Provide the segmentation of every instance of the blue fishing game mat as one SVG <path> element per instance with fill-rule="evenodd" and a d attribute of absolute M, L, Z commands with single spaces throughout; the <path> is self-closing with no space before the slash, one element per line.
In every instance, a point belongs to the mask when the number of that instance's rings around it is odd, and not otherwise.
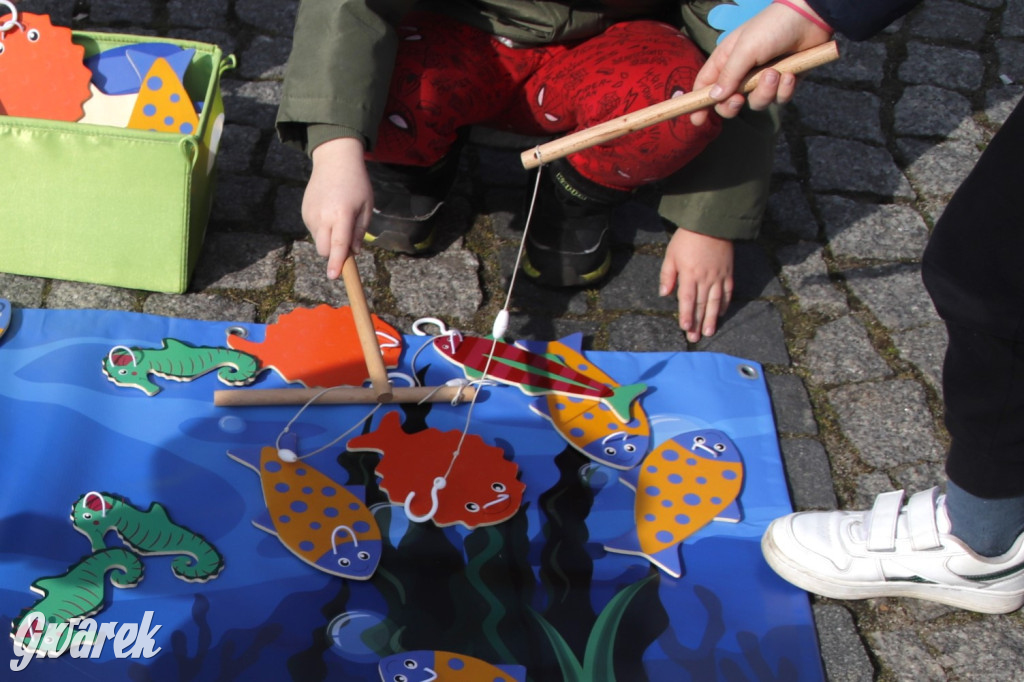
<path fill-rule="evenodd" d="M 6 628 L 41 596 L 29 588 L 39 579 L 61 575 L 92 552 L 88 539 L 70 523 L 71 505 L 89 490 L 118 494 L 142 511 L 159 501 L 174 522 L 206 538 L 225 557 L 222 573 L 206 583 L 183 582 L 170 571 L 174 555 L 141 555 L 146 575 L 133 590 L 108 587 L 96 623 L 139 623 L 150 610 L 160 652 L 153 659 L 118 659 L 109 645 L 99 658 L 34 659 L 24 674 L 35 680 L 104 679 L 160 680 L 278 679 L 376 681 L 378 660 L 397 651 L 448 650 L 498 664 L 523 664 L 532 681 L 820 680 L 824 678 L 807 594 L 778 579 L 762 558 L 758 541 L 770 520 L 791 511 L 766 384 L 758 364 L 721 354 L 590 352 L 587 357 L 619 383 L 642 381 L 651 387 L 641 400 L 652 424 L 652 446 L 698 427 L 724 430 L 739 447 L 746 470 L 740 523 L 712 522 L 682 546 L 683 575 L 674 579 L 641 557 L 606 552 L 602 545 L 634 525 L 632 494 L 616 481 L 618 471 L 593 463 L 571 448 L 549 423 L 526 408 L 531 399 L 513 386 L 483 388 L 469 429 L 513 459 L 526 486 L 521 510 L 506 523 L 474 529 L 412 522 L 379 491 L 374 473 L 376 453 L 346 454 L 340 444 L 306 461 L 335 479 L 364 488 L 385 536 L 382 561 L 370 581 L 354 581 L 328 575 L 295 558 L 278 539 L 250 523 L 266 510 L 257 473 L 227 456 L 226 451 L 270 445 L 299 407 L 214 407 L 213 392 L 226 387 L 211 373 L 184 384 L 156 378 L 163 390 L 155 397 L 110 383 L 100 367 L 114 345 L 156 349 L 168 337 L 196 346 L 225 346 L 229 323 L 205 322 L 122 312 L 15 309 L 12 326 L 0 340 L 0 608 Z M 333 440 L 367 414 L 369 406 L 313 406 L 295 424 L 307 449 Z M 467 407 L 443 403 L 430 406 L 386 406 L 365 427 L 374 429 L 387 410 L 400 410 L 403 421 L 447 430 L 464 428 Z M 415 361 L 430 386 L 461 376 L 461 370 L 427 348 Z M 402 369 L 426 338 L 406 335 Z M 255 388 L 285 386 L 272 370 L 263 372 Z M 243 324 L 252 340 L 262 340 L 265 325 Z M 112 532 L 106 545 L 122 544 Z"/>

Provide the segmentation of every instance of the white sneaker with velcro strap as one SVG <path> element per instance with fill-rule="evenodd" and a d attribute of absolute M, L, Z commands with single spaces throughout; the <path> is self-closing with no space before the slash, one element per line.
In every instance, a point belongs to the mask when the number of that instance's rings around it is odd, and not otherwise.
<path fill-rule="evenodd" d="M 952 533 L 944 495 L 934 488 L 913 495 L 903 507 L 903 490 L 880 494 L 869 512 L 798 512 L 772 521 L 762 539 L 762 551 L 769 565 L 784 579 L 810 592 L 837 599 L 861 599 L 883 597 L 911 597 L 934 601 L 964 609 L 986 613 L 1009 613 L 1024 605 L 1024 534 L 1001 557 L 986 557 L 974 552 Z"/>

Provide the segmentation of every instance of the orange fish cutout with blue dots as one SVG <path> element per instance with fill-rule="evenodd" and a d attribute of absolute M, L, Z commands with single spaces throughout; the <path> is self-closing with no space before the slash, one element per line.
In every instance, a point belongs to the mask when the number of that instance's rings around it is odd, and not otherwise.
<path fill-rule="evenodd" d="M 231 458 L 255 470 L 260 476 L 267 512 L 253 521 L 254 526 L 276 536 L 294 555 L 315 568 L 340 577 L 365 581 L 372 576 L 380 560 L 382 548 L 381 533 L 375 518 L 366 506 L 357 487 L 347 488 L 302 461 L 289 462 L 279 458 L 277 448 L 267 446 L 256 453 L 252 450 L 227 452 Z"/>
<path fill-rule="evenodd" d="M 639 464 L 648 452 L 650 445 L 650 423 L 638 397 L 629 407 L 628 421 L 623 421 L 604 401 L 557 393 L 549 393 L 535 399 L 529 406 L 531 410 L 549 420 L 556 430 L 572 447 L 596 462 L 617 469 L 629 469 Z M 614 388 L 620 385 L 584 356 L 582 349 L 582 333 L 575 333 L 556 341 L 517 341 L 516 344 L 531 352 L 548 356 L 590 378 Z"/>
<path fill-rule="evenodd" d="M 649 454 L 641 466 L 623 473 L 618 480 L 636 493 L 635 507 L 636 530 L 604 545 L 611 552 L 642 556 L 673 577 L 682 576 L 681 543 L 713 520 L 737 522 L 741 519 L 738 498 L 743 487 L 744 467 L 739 450 L 726 434 L 717 430 L 705 429 L 685 433 L 668 440 Z"/>
<path fill-rule="evenodd" d="M 198 117 L 193 104 L 175 70 L 165 58 L 156 58 L 142 82 L 134 108 L 127 128 L 185 135 L 194 135 L 198 127 Z"/>
<path fill-rule="evenodd" d="M 422 650 L 394 654 L 381 660 L 378 667 L 382 682 L 526 682 L 526 667 L 519 665 L 494 665 L 473 657 L 451 652 Z"/>

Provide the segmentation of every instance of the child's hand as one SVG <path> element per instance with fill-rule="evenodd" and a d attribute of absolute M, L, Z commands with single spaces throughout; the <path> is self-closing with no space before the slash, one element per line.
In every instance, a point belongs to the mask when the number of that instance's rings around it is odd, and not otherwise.
<path fill-rule="evenodd" d="M 716 330 L 718 317 L 725 312 L 731 300 L 733 285 L 733 245 L 731 241 L 679 228 L 672 237 L 666 251 L 659 279 L 659 295 L 667 296 L 676 288 L 679 313 L 679 326 L 686 334 L 688 341 L 695 343 L 703 336 L 712 336 Z"/>
<path fill-rule="evenodd" d="M 364 151 L 362 142 L 354 138 L 338 138 L 317 146 L 312 153 L 313 169 L 304 194 L 301 211 L 304 222 L 314 239 L 318 253 L 328 258 L 327 277 L 334 280 L 340 276 L 342 265 L 349 254 L 358 252 L 372 214 L 373 192 L 363 157 Z"/>
<path fill-rule="evenodd" d="M 714 109 L 724 118 L 734 118 L 742 108 L 744 96 L 736 91 L 744 78 L 751 70 L 779 57 L 823 44 L 831 38 L 831 34 L 791 8 L 773 3 L 729 33 L 713 51 L 695 79 L 693 91 L 712 85 L 711 97 L 718 101 Z M 762 110 L 774 102 L 781 104 L 788 102 L 793 96 L 797 80 L 795 75 L 768 70 L 746 99 L 752 109 Z M 708 110 L 702 110 L 691 114 L 691 123 L 700 126 L 707 120 Z M 808 12 L 814 14 L 812 9 L 800 0 L 793 0 Z"/>

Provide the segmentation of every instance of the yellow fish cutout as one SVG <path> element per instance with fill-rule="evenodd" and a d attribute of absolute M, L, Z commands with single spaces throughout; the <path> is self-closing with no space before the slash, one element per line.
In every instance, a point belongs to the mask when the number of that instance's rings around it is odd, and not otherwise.
<path fill-rule="evenodd" d="M 167 60 L 163 58 L 157 58 L 144 78 L 127 127 L 134 129 L 188 135 L 196 133 L 199 121 L 195 108 L 181 81 Z"/>

